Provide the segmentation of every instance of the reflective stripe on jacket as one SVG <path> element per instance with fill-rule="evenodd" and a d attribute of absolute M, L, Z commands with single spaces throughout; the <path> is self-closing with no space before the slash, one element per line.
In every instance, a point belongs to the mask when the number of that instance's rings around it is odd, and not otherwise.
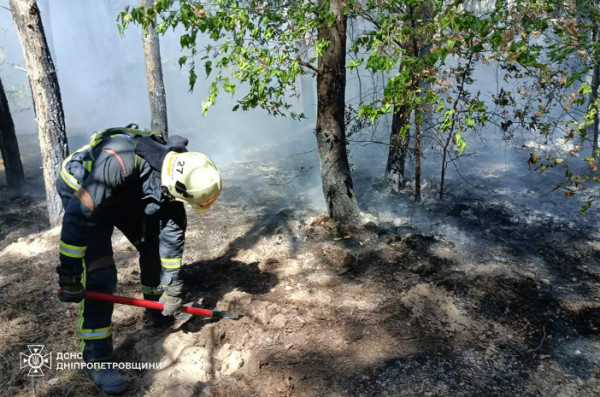
<path fill-rule="evenodd" d="M 152 137 L 134 138 L 125 134 L 114 134 L 95 144 L 90 152 L 88 144 L 75 152 L 64 161 L 60 177 L 73 192 L 74 197 L 67 203 L 63 220 L 60 245 L 60 273 L 78 276 L 82 271 L 81 262 L 90 238 L 90 232 L 97 225 L 109 223 L 114 224 L 114 215 L 125 207 L 145 212 L 149 216 L 158 217 L 159 227 L 159 253 L 162 261 L 166 259 L 180 265 L 183 252 L 184 238 L 186 221 L 182 203 L 173 201 L 163 195 L 160 180 L 160 170 L 155 167 L 172 147 Z M 179 275 L 179 266 L 163 266 L 161 279 L 168 284 L 180 284 Z M 152 139 L 152 145 L 145 144 L 143 154 L 152 159 L 150 162 L 136 155 L 137 139 Z M 94 159 L 91 163 L 90 153 Z"/>

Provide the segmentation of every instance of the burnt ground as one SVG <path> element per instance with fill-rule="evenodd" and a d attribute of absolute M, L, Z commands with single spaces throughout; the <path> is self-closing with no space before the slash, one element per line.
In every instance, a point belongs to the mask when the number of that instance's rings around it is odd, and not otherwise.
<path fill-rule="evenodd" d="M 185 298 L 205 306 L 244 315 L 240 320 L 215 320 L 197 317 L 163 332 L 143 328 L 141 309 L 117 305 L 114 316 L 115 360 L 125 362 L 160 362 L 161 370 L 126 370 L 130 385 L 126 395 L 221 396 L 600 396 L 600 238 L 594 223 L 572 224 L 495 199 L 487 201 L 461 195 L 438 205 L 416 205 L 399 198 L 390 205 L 431 218 L 432 227 L 451 231 L 444 235 L 428 234 L 411 224 L 409 218 L 377 211 L 376 203 L 387 193 L 372 185 L 362 195 L 364 224 L 343 236 L 304 192 L 296 170 L 280 163 L 239 162 L 223 168 L 224 194 L 212 212 L 202 218 L 190 213 L 184 260 Z M 20 353 L 27 353 L 27 344 L 43 344 L 49 353 L 77 351 L 75 306 L 60 303 L 54 296 L 59 229 L 50 229 L 44 216 L 40 175 L 34 170 L 29 173 L 29 190 L 20 193 L 3 189 L 0 204 L 0 395 L 78 396 L 103 394 L 78 370 L 44 369 L 44 377 L 32 378 L 19 365 Z M 114 243 L 119 276 L 118 295 L 140 296 L 136 251 L 120 234 L 115 232 Z"/>

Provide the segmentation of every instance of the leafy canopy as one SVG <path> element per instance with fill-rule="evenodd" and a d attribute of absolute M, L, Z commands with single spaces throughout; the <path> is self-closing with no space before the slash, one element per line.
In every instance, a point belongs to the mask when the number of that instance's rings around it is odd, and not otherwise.
<path fill-rule="evenodd" d="M 290 116 L 297 119 L 304 115 L 295 113 L 287 97 L 300 95 L 296 91 L 296 79 L 303 74 L 313 74 L 317 72 L 316 60 L 330 44 L 325 41 L 316 39 L 316 29 L 331 27 L 335 21 L 335 16 L 330 10 L 327 2 L 283 1 L 250 1 L 216 0 L 202 2 L 186 0 L 157 0 L 152 8 L 128 8 L 119 15 L 120 29 L 124 29 L 132 22 L 145 26 L 155 24 L 157 32 L 164 33 L 170 28 L 183 27 L 185 32 L 180 39 L 181 48 L 188 53 L 179 59 L 179 65 L 188 67 L 190 91 L 195 87 L 200 68 L 207 77 L 212 77 L 208 97 L 201 105 L 204 115 L 214 103 L 222 90 L 233 95 L 244 91 L 233 110 L 261 107 L 274 116 Z M 357 3 L 350 1 L 343 12 L 350 14 Z"/>

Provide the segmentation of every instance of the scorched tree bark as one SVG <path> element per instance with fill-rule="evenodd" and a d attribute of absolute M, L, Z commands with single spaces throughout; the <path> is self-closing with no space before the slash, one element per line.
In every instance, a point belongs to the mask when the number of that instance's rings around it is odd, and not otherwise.
<path fill-rule="evenodd" d="M 21 162 L 19 148 L 15 132 L 14 123 L 10 111 L 6 94 L 1 79 L 0 81 L 0 145 L 7 183 L 8 186 L 17 188 L 21 187 L 24 182 L 24 174 L 23 167 Z"/>
<path fill-rule="evenodd" d="M 325 26 L 318 29 L 318 37 L 331 43 L 318 60 L 317 84 L 318 102 L 316 132 L 323 190 L 330 217 L 343 226 L 349 226 L 356 223 L 360 218 L 360 213 L 353 187 L 351 175 L 346 148 L 346 139 L 344 118 L 345 100 L 346 72 L 345 62 L 347 18 L 343 11 L 345 2 L 340 0 L 331 0 L 328 4 L 336 19 L 334 24 L 329 28 Z"/>
<path fill-rule="evenodd" d="M 392 122 L 390 137 L 390 145 L 385 176 L 392 191 L 397 193 L 406 185 L 405 171 L 405 167 L 408 150 L 408 146 L 410 138 L 410 110 L 408 106 L 402 105 L 394 105 L 393 111 Z M 400 133 L 403 129 L 407 131 L 403 135 Z"/>
<path fill-rule="evenodd" d="M 151 119 L 151 129 L 154 131 L 161 131 L 166 136 L 168 132 L 166 94 L 163 79 L 160 51 L 159 39 L 156 31 L 152 25 L 147 26 L 149 27 L 143 29 L 143 42 L 150 103 Z M 155 0 L 139 0 L 140 7 L 152 7 Z"/>
<path fill-rule="evenodd" d="M 40 145 L 49 218 L 51 225 L 57 225 L 60 221 L 62 210 L 61 202 L 56 190 L 55 181 L 59 175 L 61 163 L 68 153 L 68 149 L 63 110 L 60 91 L 56 72 L 44 33 L 40 12 L 35 0 L 10 0 L 10 6 L 25 58 L 26 68 L 32 92 Z"/>

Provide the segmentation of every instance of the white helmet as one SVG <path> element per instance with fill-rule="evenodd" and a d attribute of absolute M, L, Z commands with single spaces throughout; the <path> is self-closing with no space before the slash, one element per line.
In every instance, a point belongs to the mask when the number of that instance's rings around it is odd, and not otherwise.
<path fill-rule="evenodd" d="M 197 152 L 189 152 L 179 153 L 170 151 L 166 156 L 162 166 L 161 177 L 161 183 L 167 190 L 170 196 L 179 201 L 183 201 L 189 203 L 198 214 L 205 214 L 218 198 L 221 192 L 221 177 L 219 171 L 211 160 L 204 154 Z"/>

